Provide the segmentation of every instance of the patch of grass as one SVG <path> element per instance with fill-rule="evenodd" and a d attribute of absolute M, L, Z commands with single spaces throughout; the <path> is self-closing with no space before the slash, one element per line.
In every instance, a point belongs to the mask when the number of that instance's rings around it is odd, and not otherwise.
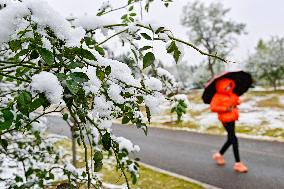
<path fill-rule="evenodd" d="M 184 128 L 197 129 L 199 127 L 196 123 L 189 121 L 191 122 L 185 122 L 185 121 L 178 123 L 174 121 L 167 121 L 169 122 L 165 122 L 161 124 L 166 127 L 180 128 Z"/>
<path fill-rule="evenodd" d="M 236 130 L 237 133 L 246 134 L 253 134 L 254 132 L 254 128 L 250 126 L 238 126 L 237 125 Z"/>
<path fill-rule="evenodd" d="M 253 96 L 260 96 L 275 95 L 279 95 L 277 96 L 281 95 L 284 96 L 284 90 L 277 90 L 275 91 L 250 91 L 247 93 L 246 94 L 246 95 Z"/>
<path fill-rule="evenodd" d="M 138 180 L 137 184 L 133 185 L 131 184 L 130 187 L 134 189 L 138 188 L 143 189 L 156 189 L 160 188 L 167 189 L 203 189 L 203 187 L 197 184 L 193 183 L 162 173 L 153 170 L 140 165 L 140 176 Z M 125 184 L 125 180 L 120 170 L 115 170 L 115 166 L 111 166 L 107 165 L 109 166 L 104 166 L 100 173 L 100 174 L 104 174 L 102 178 L 104 182 L 117 185 Z M 67 152 L 71 152 L 71 140 L 65 139 L 57 142 L 55 145 L 56 148 L 64 148 Z M 77 167 L 80 168 L 85 166 L 85 162 L 83 161 L 82 157 L 84 157 L 84 151 L 83 147 L 77 147 L 77 156 L 78 158 L 77 163 Z M 84 189 L 86 187 L 81 185 L 80 189 Z M 131 183 L 131 181 L 130 177 L 128 173 L 128 179 Z M 55 187 L 49 189 L 55 189 Z M 90 152 L 90 149 L 87 150 Z M 87 155 L 90 156 L 90 154 Z"/>
<path fill-rule="evenodd" d="M 202 98 L 202 91 L 198 90 L 192 90 L 194 91 L 190 91 L 188 95 L 188 100 L 193 103 L 203 103 Z"/>
<path fill-rule="evenodd" d="M 130 185 L 131 188 L 150 189 L 202 189 L 203 187 L 197 184 L 192 183 L 170 176 L 166 174 L 157 172 L 143 166 L 140 166 L 140 176 L 136 185 Z M 104 175 L 103 178 L 105 182 L 118 185 L 125 183 L 124 178 L 120 175 L 122 174 L 114 170 L 108 170 L 104 169 L 103 172 Z"/>
<path fill-rule="evenodd" d="M 216 125 L 217 126 L 213 125 L 215 126 L 211 126 L 207 128 L 206 129 L 207 134 L 208 133 L 215 134 L 223 134 L 225 131 L 223 127 L 220 127 Z"/>
<path fill-rule="evenodd" d="M 273 96 L 270 98 L 258 101 L 257 104 L 258 107 L 275 108 L 284 108 L 284 104 L 283 106 L 279 101 L 279 98 L 277 96 Z"/>
<path fill-rule="evenodd" d="M 275 137 L 279 137 L 284 138 L 284 130 L 280 128 L 272 128 L 274 129 L 269 129 L 264 132 L 263 134 L 264 136 Z"/>

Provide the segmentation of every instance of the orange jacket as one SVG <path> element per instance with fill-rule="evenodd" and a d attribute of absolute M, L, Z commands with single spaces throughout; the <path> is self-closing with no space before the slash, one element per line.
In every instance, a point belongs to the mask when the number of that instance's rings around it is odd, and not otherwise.
<path fill-rule="evenodd" d="M 210 108 L 212 112 L 217 112 L 218 114 L 218 118 L 222 123 L 230 122 L 238 120 L 239 115 L 237 107 L 240 103 L 240 101 L 239 97 L 235 94 L 233 92 L 235 85 L 234 81 L 230 79 L 226 78 L 217 81 L 216 85 L 215 85 L 217 93 L 214 95 L 212 99 L 210 104 Z M 229 85 L 231 85 L 231 88 L 228 92 L 224 89 Z M 232 111 L 227 110 L 231 107 L 232 107 Z"/>

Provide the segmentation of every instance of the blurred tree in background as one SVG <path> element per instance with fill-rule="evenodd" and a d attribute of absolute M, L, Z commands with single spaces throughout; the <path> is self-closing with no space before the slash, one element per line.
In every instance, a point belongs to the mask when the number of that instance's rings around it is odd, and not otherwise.
<path fill-rule="evenodd" d="M 246 69 L 250 71 L 253 75 L 256 82 L 256 84 L 268 84 L 274 88 L 276 91 L 277 87 L 281 86 L 281 82 L 284 78 L 284 38 L 274 37 L 271 38 L 271 39 L 267 41 L 259 40 L 255 52 L 249 56 L 247 60 Z"/>
<path fill-rule="evenodd" d="M 188 28 L 188 32 L 189 40 L 196 44 L 201 48 L 205 50 L 211 54 L 217 54 L 225 58 L 232 52 L 233 48 L 237 46 L 237 41 L 236 36 L 243 34 L 245 34 L 245 24 L 235 22 L 227 18 L 227 14 L 229 13 L 230 9 L 224 8 L 223 4 L 219 3 L 212 3 L 207 6 L 202 2 L 196 1 L 194 2 L 189 2 L 183 9 L 183 14 L 181 20 L 182 25 Z M 208 68 L 210 72 L 211 77 L 222 70 L 221 64 L 215 64 L 219 61 L 208 56 L 207 60 L 208 64 Z"/>

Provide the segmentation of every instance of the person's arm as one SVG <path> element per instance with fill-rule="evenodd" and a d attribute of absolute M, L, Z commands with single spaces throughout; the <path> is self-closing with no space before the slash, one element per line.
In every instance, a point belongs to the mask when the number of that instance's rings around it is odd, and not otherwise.
<path fill-rule="evenodd" d="M 235 107 L 241 104 L 241 100 L 240 100 L 239 96 L 235 95 L 234 97 L 235 99 L 235 103 L 237 104 L 234 105 Z"/>
<path fill-rule="evenodd" d="M 214 96 L 210 104 L 210 108 L 212 112 L 221 112 L 219 113 L 223 112 L 227 112 L 230 111 L 230 107 L 222 106 L 220 104 L 220 98 L 219 100 L 218 96 Z"/>

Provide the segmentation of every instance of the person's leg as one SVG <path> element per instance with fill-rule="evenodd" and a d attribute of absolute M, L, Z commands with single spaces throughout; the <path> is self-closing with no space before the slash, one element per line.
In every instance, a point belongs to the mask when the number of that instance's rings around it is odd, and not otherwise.
<path fill-rule="evenodd" d="M 227 140 L 224 144 L 219 152 L 221 155 L 225 155 L 224 154 L 226 151 L 230 146 L 232 144 L 230 138 L 230 134 L 229 134 L 230 132 L 229 123 L 223 123 L 223 125 L 225 129 L 227 132 Z"/>
<path fill-rule="evenodd" d="M 240 162 L 239 150 L 238 145 L 238 140 L 235 133 L 235 122 L 231 122 L 229 123 L 228 124 L 228 135 L 230 139 L 231 143 L 233 147 L 233 151 L 235 159 L 236 162 Z"/>
<path fill-rule="evenodd" d="M 214 159 L 212 160 L 215 160 L 217 164 L 222 166 L 223 164 L 224 166 L 225 162 L 223 155 L 230 146 L 231 144 L 231 140 L 228 139 L 230 139 L 229 136 L 229 132 L 228 135 L 227 141 L 224 144 L 220 151 L 216 153 L 214 153 L 212 158 Z M 226 128 L 226 123 L 223 123 L 224 126 L 227 131 L 228 133 L 227 127 Z"/>
<path fill-rule="evenodd" d="M 235 134 L 235 122 L 232 122 L 230 127 L 231 128 L 229 132 L 230 134 L 230 139 L 233 146 L 233 150 L 235 158 L 236 164 L 235 162 L 234 169 L 234 170 L 240 173 L 244 173 L 248 172 L 248 169 L 240 160 L 238 145 L 238 140 Z"/>

